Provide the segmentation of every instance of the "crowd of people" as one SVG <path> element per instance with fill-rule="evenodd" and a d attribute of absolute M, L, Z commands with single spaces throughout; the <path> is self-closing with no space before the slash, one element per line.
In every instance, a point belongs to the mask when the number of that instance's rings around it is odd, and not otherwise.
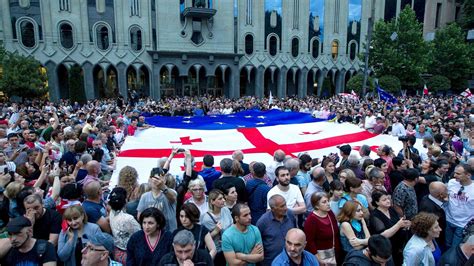
<path fill-rule="evenodd" d="M 322 99 L 315 97 L 275 99 L 248 97 L 236 99 L 205 97 L 168 98 L 158 101 L 146 98 L 127 101 L 123 98 L 90 101 L 84 104 L 63 100 L 57 103 L 33 100 L 0 103 L 0 265 L 240 265 L 468 265 L 474 265 L 474 126 L 474 112 L 469 98 L 454 97 L 418 97 L 400 98 L 397 103 L 388 103 L 374 99 L 360 99 L 337 97 Z M 199 116 L 229 114 L 248 109 L 294 111 L 308 113 L 335 123 L 353 123 L 371 132 L 396 136 L 404 147 L 398 152 L 382 142 L 375 151 L 363 144 L 357 152 L 347 144 L 338 147 L 340 152 L 328 154 L 322 158 L 313 158 L 307 153 L 295 155 L 276 149 L 271 163 L 247 162 L 242 151 L 237 150 L 229 157 L 216 162 L 211 154 L 204 155 L 202 169 L 195 169 L 193 154 L 188 149 L 174 148 L 168 158 L 159 161 L 151 171 L 147 183 L 140 184 L 137 171 L 132 164 L 116 170 L 115 162 L 125 138 L 149 127 L 145 118 L 152 116 Z M 184 154 L 184 173 L 172 173 L 173 158 L 178 154 Z M 109 187 L 109 181 L 113 171 L 119 171 L 117 187 Z"/>

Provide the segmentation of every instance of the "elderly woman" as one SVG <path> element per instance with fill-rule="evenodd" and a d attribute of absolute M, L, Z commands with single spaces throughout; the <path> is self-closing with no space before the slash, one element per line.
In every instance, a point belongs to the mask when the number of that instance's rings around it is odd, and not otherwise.
<path fill-rule="evenodd" d="M 217 253 L 214 259 L 214 265 L 225 265 L 226 263 L 222 250 L 221 244 L 223 232 L 233 224 L 233 219 L 231 213 L 228 208 L 225 207 L 225 201 L 223 192 L 217 189 L 214 189 L 209 192 L 209 212 L 201 214 L 201 224 L 209 230 L 210 234 L 214 241 L 216 248 Z"/>
<path fill-rule="evenodd" d="M 347 201 L 344 205 L 338 217 L 338 221 L 340 222 L 340 233 L 341 243 L 342 247 L 345 252 L 349 252 L 354 249 L 360 250 L 367 246 L 370 234 L 364 219 L 364 214 L 363 207 L 359 201 Z"/>
<path fill-rule="evenodd" d="M 179 215 L 179 222 L 180 226 L 173 233 L 173 238 L 179 231 L 183 230 L 187 230 L 191 232 L 194 236 L 196 243 L 195 249 L 207 249 L 212 259 L 216 254 L 216 248 L 208 229 L 202 225 L 199 224 L 200 220 L 200 212 L 196 205 L 191 203 L 185 203 L 181 208 Z"/>
<path fill-rule="evenodd" d="M 208 206 L 207 197 L 204 192 L 205 190 L 205 182 L 201 179 L 194 179 L 189 182 L 188 189 L 191 193 L 192 197 L 188 199 L 185 203 L 191 203 L 195 205 L 199 209 L 200 213 L 206 213 L 208 210 Z"/>
<path fill-rule="evenodd" d="M 307 218 L 304 224 L 304 230 L 307 240 L 306 250 L 315 255 L 320 264 L 336 264 L 336 260 L 339 256 L 341 251 L 339 236 L 339 230 L 336 218 L 330 207 L 329 196 L 323 192 L 317 192 L 312 194 L 311 199 L 311 203 L 314 209 Z"/>
<path fill-rule="evenodd" d="M 141 213 L 139 221 L 143 229 L 135 233 L 131 236 L 127 244 L 127 258 L 126 265 L 157 265 L 162 257 L 171 250 L 172 237 L 170 232 L 164 230 L 166 225 L 166 221 L 165 217 L 161 211 L 155 207 L 151 207 L 146 209 Z"/>
<path fill-rule="evenodd" d="M 403 257 L 404 259 L 403 266 L 420 265 L 436 265 L 441 257 L 441 250 L 435 239 L 438 238 L 442 230 L 439 225 L 438 220 L 439 217 L 432 213 L 420 212 L 411 220 L 411 227 L 413 235 L 406 245 L 403 251 Z"/>
<path fill-rule="evenodd" d="M 114 240 L 114 259 L 122 264 L 126 264 L 126 253 L 127 243 L 130 239 L 131 235 L 140 230 L 140 226 L 133 216 L 125 212 L 124 208 L 127 201 L 127 191 L 121 187 L 117 187 L 112 190 L 110 194 L 108 203 L 111 209 L 109 219 L 111 229 Z"/>
<path fill-rule="evenodd" d="M 61 230 L 58 241 L 58 258 L 63 262 L 65 266 L 70 266 L 81 265 L 82 255 L 81 251 L 88 241 L 88 235 L 95 235 L 101 233 L 100 227 L 96 224 L 87 222 L 87 216 L 82 206 L 78 205 L 74 205 L 66 209 L 64 213 L 63 218 L 66 222 L 68 226 L 66 230 Z"/>

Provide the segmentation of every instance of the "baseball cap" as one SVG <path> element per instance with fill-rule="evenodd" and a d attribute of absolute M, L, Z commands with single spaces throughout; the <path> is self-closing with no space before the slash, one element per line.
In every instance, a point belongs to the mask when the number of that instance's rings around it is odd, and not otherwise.
<path fill-rule="evenodd" d="M 347 144 L 345 144 L 337 147 L 341 150 L 339 151 L 341 151 L 346 154 L 350 154 L 352 149 L 351 150 L 351 146 Z"/>
<path fill-rule="evenodd" d="M 102 246 L 109 251 L 109 255 L 112 256 L 114 251 L 114 241 L 111 235 L 110 235 L 106 233 L 99 232 L 99 233 L 88 235 L 86 235 L 82 236 L 90 241 L 88 242 L 96 246 Z"/>
<path fill-rule="evenodd" d="M 32 225 L 31 221 L 27 218 L 23 216 L 19 216 L 15 218 L 11 219 L 7 225 L 7 229 L 8 233 L 16 233 L 20 232 L 23 228 L 27 227 L 32 226 Z"/>

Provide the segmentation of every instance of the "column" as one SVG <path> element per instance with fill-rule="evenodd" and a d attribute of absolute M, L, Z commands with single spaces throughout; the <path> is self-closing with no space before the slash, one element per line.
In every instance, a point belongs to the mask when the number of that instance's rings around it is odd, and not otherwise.
<path fill-rule="evenodd" d="M 84 83 L 85 95 L 87 100 L 91 100 L 95 98 L 95 87 L 93 73 L 93 66 L 92 64 L 87 62 L 83 65 L 84 79 Z"/>
<path fill-rule="evenodd" d="M 123 96 L 126 101 L 128 97 L 127 88 L 127 79 L 126 75 L 127 67 L 124 63 L 121 63 L 117 65 L 118 84 L 119 92 L 122 96 Z"/>
<path fill-rule="evenodd" d="M 287 74 L 288 71 L 286 67 L 282 67 L 279 72 L 279 76 L 277 79 L 277 97 L 280 98 L 280 99 L 285 97 L 286 96 Z"/>
<path fill-rule="evenodd" d="M 300 73 L 299 77 L 298 78 L 298 97 L 301 98 L 305 97 L 308 93 L 307 92 L 307 78 L 309 70 L 307 68 L 303 68 Z"/>
<path fill-rule="evenodd" d="M 261 66 L 257 68 L 255 84 L 255 96 L 259 98 L 263 98 L 264 96 L 264 82 L 265 68 L 262 66 Z"/>
<path fill-rule="evenodd" d="M 319 97 L 321 97 L 323 86 L 324 81 L 325 77 L 327 74 L 327 70 L 323 70 L 319 72 L 320 74 L 318 78 L 318 82 L 317 95 Z"/>
<path fill-rule="evenodd" d="M 152 67 L 152 71 L 150 87 L 150 97 L 154 99 L 155 100 L 159 100 L 161 97 L 161 83 L 160 70 L 161 66 L 157 63 L 159 62 L 154 60 Z"/>
<path fill-rule="evenodd" d="M 45 66 L 47 69 L 48 84 L 49 92 L 49 96 L 50 100 L 55 102 L 59 100 L 60 96 L 57 72 L 57 64 L 51 61 L 48 61 L 48 62 Z"/>
<path fill-rule="evenodd" d="M 239 70 L 237 65 L 233 65 L 235 66 L 229 68 L 229 69 L 231 72 L 230 76 L 229 93 L 229 97 L 232 98 L 239 98 L 240 96 L 240 75 Z"/>

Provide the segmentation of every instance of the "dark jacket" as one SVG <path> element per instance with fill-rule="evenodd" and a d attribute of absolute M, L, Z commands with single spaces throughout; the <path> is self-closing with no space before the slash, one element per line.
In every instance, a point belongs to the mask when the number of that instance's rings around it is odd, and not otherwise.
<path fill-rule="evenodd" d="M 419 211 L 421 212 L 422 211 L 435 214 L 439 217 L 438 223 L 441 228 L 445 229 L 447 224 L 446 221 L 446 216 L 445 212 L 442 208 L 429 198 L 429 195 L 425 195 L 420 202 L 419 207 Z M 444 250 L 445 246 L 445 230 L 441 231 L 440 236 L 437 240 L 442 250 Z"/>
<path fill-rule="evenodd" d="M 348 266 L 378 266 L 381 265 L 375 262 L 374 262 L 369 258 L 363 254 L 363 250 L 356 250 L 354 249 L 347 254 L 344 262 L 343 265 Z M 394 264 L 392 258 L 390 258 L 390 260 L 384 265 L 389 266 L 394 266 Z"/>
<path fill-rule="evenodd" d="M 212 188 L 213 182 L 219 178 L 222 175 L 220 171 L 218 171 L 213 167 L 209 167 L 211 168 L 205 168 L 198 173 L 204 180 L 206 184 L 207 191 L 209 192 Z"/>
<path fill-rule="evenodd" d="M 466 265 L 473 265 L 467 263 L 467 259 L 463 253 L 459 245 L 451 248 L 443 254 L 440 260 L 438 265 L 441 266 L 450 265 L 448 266 L 455 265 L 463 266 Z M 472 262 L 474 256 L 471 256 L 471 260 Z"/>
<path fill-rule="evenodd" d="M 143 265 L 157 265 L 162 257 L 167 254 L 171 250 L 172 244 L 172 237 L 171 233 L 167 231 L 163 231 L 160 239 L 156 247 L 153 252 L 149 249 L 145 235 L 144 231 L 140 230 L 132 235 L 129 240 L 127 244 L 127 258 L 126 265 L 134 266 L 135 265 L 139 266 Z"/>
<path fill-rule="evenodd" d="M 214 266 L 213 261 L 210 256 L 209 253 L 204 250 L 200 249 L 196 250 L 193 256 L 192 261 L 196 266 L 199 265 Z M 163 256 L 158 265 L 161 266 L 179 266 L 179 264 L 175 255 L 173 251 Z"/>

